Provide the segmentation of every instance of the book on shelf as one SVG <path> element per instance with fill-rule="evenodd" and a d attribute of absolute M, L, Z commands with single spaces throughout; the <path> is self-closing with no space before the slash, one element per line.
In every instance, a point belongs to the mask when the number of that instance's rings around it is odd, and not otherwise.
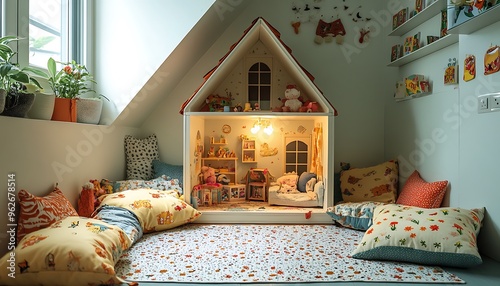
<path fill-rule="evenodd" d="M 406 36 L 403 46 L 403 55 L 407 55 L 411 53 L 413 51 L 413 47 L 414 37 L 412 36 L 408 36 L 407 38 Z"/>
<path fill-rule="evenodd" d="M 420 46 L 420 32 L 417 32 L 413 37 L 413 44 L 412 51 L 415 51 L 420 48 L 421 44 Z"/>
<path fill-rule="evenodd" d="M 415 11 L 418 13 L 422 11 L 424 7 L 424 1 L 422 0 L 415 0 Z"/>
<path fill-rule="evenodd" d="M 445 9 L 441 11 L 441 24 L 440 33 L 440 37 L 443 37 L 447 35 L 448 23 L 448 19 L 447 10 Z"/>
<path fill-rule="evenodd" d="M 392 46 L 391 53 L 391 62 L 397 60 L 401 55 L 401 45 L 399 44 L 395 44 L 397 45 Z"/>
<path fill-rule="evenodd" d="M 416 74 L 408 76 L 405 80 L 406 93 L 409 96 L 416 94 L 421 94 L 428 93 L 429 91 L 429 85 L 428 81 L 426 81 L 424 76 L 422 75 L 421 75 Z"/>

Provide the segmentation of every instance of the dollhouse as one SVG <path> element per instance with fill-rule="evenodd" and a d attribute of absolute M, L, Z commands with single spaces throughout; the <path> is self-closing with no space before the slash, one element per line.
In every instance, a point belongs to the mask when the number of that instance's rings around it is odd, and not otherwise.
<path fill-rule="evenodd" d="M 278 31 L 262 18 L 256 18 L 244 32 L 242 36 L 219 61 L 217 65 L 204 76 L 204 81 L 182 106 L 180 112 L 184 117 L 184 190 L 190 190 L 199 183 L 199 174 L 202 166 L 212 166 L 225 180 L 226 190 L 240 189 L 250 170 L 263 169 L 275 178 L 291 172 L 299 174 L 303 172 L 312 172 L 317 174 L 318 180 L 322 181 L 325 189 L 323 207 L 316 211 L 322 215 L 314 216 L 309 222 L 332 221 L 325 213 L 327 207 L 333 205 L 333 123 L 337 112 L 315 84 L 313 76 L 299 64 L 292 54 L 290 48 L 284 44 Z M 227 215 L 210 212 L 205 214 L 203 219 L 213 222 L 231 222 Z M 247 222 L 270 222 L 271 217 L 245 216 Z M 247 190 L 246 198 L 257 198 L 266 201 L 265 193 L 251 193 Z M 300 105 L 297 109 L 293 104 L 287 104 L 287 100 L 300 101 Z M 294 218 L 288 217 L 298 222 L 305 216 L 301 214 Z M 190 197 L 189 192 L 185 192 L 185 198 L 189 203 Z M 253 189 L 261 192 L 266 189 Z M 241 200 L 243 196 L 236 196 Z"/>

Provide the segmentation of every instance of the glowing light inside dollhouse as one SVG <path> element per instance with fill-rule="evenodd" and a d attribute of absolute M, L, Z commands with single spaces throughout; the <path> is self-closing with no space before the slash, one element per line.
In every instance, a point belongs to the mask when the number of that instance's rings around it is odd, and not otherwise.
<path fill-rule="evenodd" d="M 258 133 L 260 130 L 262 126 L 263 128 L 263 132 L 267 134 L 267 135 L 271 135 L 273 132 L 273 128 L 270 121 L 268 120 L 262 120 L 259 118 L 254 124 L 250 131 L 254 134 Z"/>

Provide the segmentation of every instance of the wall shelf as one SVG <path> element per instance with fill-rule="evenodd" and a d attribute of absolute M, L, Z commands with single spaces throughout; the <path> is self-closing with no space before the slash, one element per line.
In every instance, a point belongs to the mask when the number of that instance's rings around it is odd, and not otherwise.
<path fill-rule="evenodd" d="M 414 94 L 410 96 L 407 96 L 403 98 L 395 98 L 395 101 L 398 102 L 406 101 L 408 100 L 417 98 L 426 96 L 431 94 L 431 92 L 425 92 L 427 93 L 422 93 Z"/>
<path fill-rule="evenodd" d="M 470 34 L 482 28 L 490 25 L 496 22 L 500 21 L 500 5 L 498 4 L 492 7 L 484 12 L 464 22 L 449 29 L 448 32 L 450 34 Z"/>
<path fill-rule="evenodd" d="M 435 52 L 446 47 L 458 42 L 459 35 L 455 34 L 450 34 L 430 44 L 424 46 L 413 52 L 409 54 L 399 58 L 389 63 L 387 66 L 397 67 L 402 66 L 413 61 Z"/>
<path fill-rule="evenodd" d="M 410 18 L 405 22 L 389 33 L 389 36 L 401 36 L 420 25 L 440 13 L 440 11 L 446 9 L 447 5 L 447 0 L 437 0 L 417 14 L 411 18 Z"/>

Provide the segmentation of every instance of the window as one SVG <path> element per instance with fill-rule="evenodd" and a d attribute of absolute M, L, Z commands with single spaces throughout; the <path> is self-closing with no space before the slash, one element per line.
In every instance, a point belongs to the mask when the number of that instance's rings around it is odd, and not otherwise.
<path fill-rule="evenodd" d="M 65 62 L 75 59 L 74 60 L 85 64 L 85 43 L 84 39 L 87 14 L 87 0 L 28 0 L 8 1 L 2 0 L 1 14 L 3 19 L 2 24 L 2 32 L 7 35 L 16 35 L 22 39 L 29 39 L 18 41 L 18 60 L 21 65 L 28 65 L 46 68 L 48 58 L 52 57 L 58 61 Z M 26 24 L 26 19 L 30 20 Z"/>
<path fill-rule="evenodd" d="M 262 62 L 257 62 L 250 67 L 248 71 L 248 100 L 254 107 L 257 102 L 261 110 L 271 110 L 271 71 L 270 67 L 266 64 Z"/>
<path fill-rule="evenodd" d="M 29 5 L 29 64 L 33 66 L 45 67 L 48 59 L 52 57 L 57 61 L 67 62 L 74 59 L 78 62 L 83 62 L 82 54 L 83 32 L 84 24 L 82 20 L 84 1 L 56 0 L 30 0 Z"/>
<path fill-rule="evenodd" d="M 307 172 L 309 164 L 309 155 L 310 137 L 305 137 L 289 136 L 291 137 L 285 136 L 285 172 L 295 172 L 300 175 L 303 172 Z"/>

